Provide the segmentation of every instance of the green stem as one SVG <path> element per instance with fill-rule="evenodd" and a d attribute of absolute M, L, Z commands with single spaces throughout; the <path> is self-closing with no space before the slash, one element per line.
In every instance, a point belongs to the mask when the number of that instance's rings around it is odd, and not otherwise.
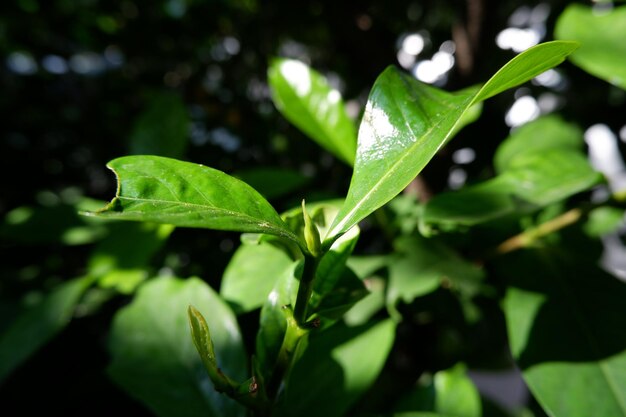
<path fill-rule="evenodd" d="M 304 327 L 307 317 L 308 319 L 307 312 L 308 306 L 313 290 L 313 284 L 318 265 L 319 265 L 319 259 L 309 254 L 305 254 L 304 265 L 302 276 L 300 280 L 293 316 L 298 326 Z"/>

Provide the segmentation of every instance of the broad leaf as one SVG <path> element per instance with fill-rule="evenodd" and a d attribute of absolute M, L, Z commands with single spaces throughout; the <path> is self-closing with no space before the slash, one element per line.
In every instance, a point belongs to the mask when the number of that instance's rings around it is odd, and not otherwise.
<path fill-rule="evenodd" d="M 435 395 L 435 411 L 444 415 L 460 417 L 482 417 L 482 411 L 481 400 L 477 388 L 466 374 L 465 367 L 461 365 L 458 365 L 453 368 L 443 371 L 437 372 L 434 377 Z"/>
<path fill-rule="evenodd" d="M 574 42 L 549 42 L 529 49 L 516 57 L 503 67 L 481 89 L 473 88 L 454 94 L 443 91 L 419 82 L 410 76 L 390 67 L 379 76 L 370 94 L 359 132 L 356 162 L 353 176 L 345 203 L 326 238 L 329 243 L 390 200 L 405 188 L 448 140 L 461 119 L 472 105 L 526 81 L 562 62 L 578 45 Z"/>
<path fill-rule="evenodd" d="M 139 116 L 134 125 L 130 138 L 130 153 L 138 155 L 156 155 L 177 158 L 183 157 L 188 144 L 188 134 L 190 122 L 188 113 L 179 95 L 167 92 L 161 92 L 150 99 L 148 106 Z"/>
<path fill-rule="evenodd" d="M 243 243 L 234 254 L 226 269 L 221 283 L 220 294 L 232 307 L 236 313 L 243 313 L 253 310 L 262 306 L 277 282 L 294 263 L 284 251 L 268 243 L 262 242 L 258 244 L 249 244 Z"/>
<path fill-rule="evenodd" d="M 157 415 L 162 417 L 187 416 L 209 417 L 214 416 L 245 416 L 244 409 L 229 398 L 215 391 L 191 339 L 186 308 L 191 304 L 201 311 L 208 322 L 213 338 L 214 350 L 219 366 L 224 373 L 235 380 L 242 381 L 247 378 L 246 358 L 236 319 L 233 313 L 212 289 L 202 281 L 195 278 L 184 280 L 169 278 L 160 278 L 147 283 L 140 288 L 134 301 L 118 312 L 114 320 L 109 342 L 112 355 L 112 362 L 108 370 L 112 378 L 132 396 L 145 404 Z"/>
<path fill-rule="evenodd" d="M 309 183 L 312 179 L 296 171 L 286 169 L 272 168 L 254 168 L 235 172 L 233 176 L 242 180 L 251 186 L 266 198 L 271 200 L 293 192 L 300 189 Z"/>
<path fill-rule="evenodd" d="M 277 411 L 277 416 L 314 416 L 337 417 L 343 416 L 352 404 L 359 399 L 373 383 L 382 369 L 394 340 L 395 327 L 391 319 L 358 327 L 348 327 L 340 323 L 326 330 L 310 335 L 308 345 L 302 357 L 295 363 L 287 381 L 284 400 Z"/>
<path fill-rule="evenodd" d="M 156 156 L 132 156 L 114 159 L 107 166 L 116 173 L 118 180 L 117 196 L 103 210 L 90 214 L 108 218 L 147 221 L 185 227 L 193 227 L 246 232 L 265 233 L 288 238 L 300 244 L 299 239 L 290 231 L 270 204 L 257 192 L 247 184 L 220 171 L 200 165 Z"/>
<path fill-rule="evenodd" d="M 552 149 L 563 149 L 578 150 L 583 148 L 584 143 L 582 131 L 575 125 L 565 122 L 560 117 L 553 115 L 549 115 L 538 119 L 530 123 L 524 125 L 513 131 L 511 135 L 498 146 L 494 159 L 494 163 L 496 170 L 500 173 L 504 172 L 511 164 L 513 160 L 528 154 L 535 154 Z"/>
<path fill-rule="evenodd" d="M 322 75 L 311 69 L 299 61 L 283 59 L 276 59 L 269 68 L 268 75 L 268 80 L 272 90 L 274 103 L 280 111 L 286 118 L 328 151 L 350 165 L 353 165 L 356 151 L 356 136 L 354 124 L 347 114 L 340 93 L 329 85 Z"/>
<path fill-rule="evenodd" d="M 13 323 L 0 334 L 0 381 L 21 364 L 66 326 L 69 322 L 80 298 L 93 280 L 88 277 L 73 280 L 60 285 L 47 295 L 35 306 L 25 310 L 19 314 Z"/>
<path fill-rule="evenodd" d="M 114 288 L 119 292 L 127 294 L 132 293 L 141 282 L 148 277 L 149 272 L 148 268 L 150 260 L 163 245 L 174 228 L 170 225 L 162 225 L 143 223 L 118 222 L 110 225 L 109 235 L 98 244 L 92 253 L 88 263 L 88 271 L 91 276 L 98 278 L 100 286 L 104 288 Z"/>
<path fill-rule="evenodd" d="M 572 4 L 560 15 L 555 28 L 555 36 L 560 39 L 577 41 L 581 43 L 581 48 L 570 56 L 570 60 L 589 73 L 626 90 L 626 41 L 626 6 L 621 6 L 607 12 L 597 13 L 591 7 L 580 4 Z"/>
<path fill-rule="evenodd" d="M 558 248 L 519 251 L 506 256 L 499 264 L 500 274 L 510 279 L 510 286 L 507 292 L 504 307 L 512 352 L 532 392 L 550 416 L 556 417 L 609 416 L 626 416 L 626 334 L 624 330 L 626 326 L 626 284 L 600 270 L 593 260 L 587 260 L 590 245 L 570 247 L 566 244 Z"/>

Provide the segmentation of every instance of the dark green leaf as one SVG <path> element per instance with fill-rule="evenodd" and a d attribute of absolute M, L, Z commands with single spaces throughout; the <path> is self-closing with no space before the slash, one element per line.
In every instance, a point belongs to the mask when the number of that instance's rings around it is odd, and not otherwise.
<path fill-rule="evenodd" d="M 151 98 L 148 106 L 139 116 L 134 125 L 130 138 L 130 153 L 137 155 L 156 155 L 177 158 L 183 157 L 188 143 L 188 133 L 190 122 L 188 113 L 182 101 L 178 95 L 167 92 L 161 92 Z"/>
<path fill-rule="evenodd" d="M 294 365 L 287 382 L 284 400 L 277 411 L 277 416 L 313 416 L 342 417 L 349 408 L 372 384 L 382 369 L 394 339 L 395 327 L 391 320 L 356 327 L 348 327 L 340 323 L 324 331 L 310 334 L 308 345 L 302 357 Z"/>
<path fill-rule="evenodd" d="M 563 247 L 520 251 L 510 254 L 499 263 L 500 274 L 510 279 L 510 286 L 507 292 L 504 307 L 512 352 L 531 390 L 549 415 L 554 417 L 611 416 L 626 416 L 626 334 L 623 330 L 626 326 L 626 284 L 600 270 L 593 260 L 587 261 L 587 253 L 575 248 L 568 248 L 566 243 Z"/>
<path fill-rule="evenodd" d="M 88 277 L 73 280 L 60 285 L 47 295 L 36 305 L 23 311 L 15 320 L 0 336 L 0 381 L 16 368 L 66 326 L 69 322 L 80 298 L 93 280 Z"/>
<path fill-rule="evenodd" d="M 158 225 L 154 224 L 121 222 L 109 225 L 109 235 L 96 246 L 88 262 L 88 270 L 90 275 L 98 278 L 100 286 L 104 288 L 114 288 L 119 292 L 127 294 L 132 293 L 135 289 L 148 275 L 149 261 L 162 246 L 174 229 L 171 225 Z"/>
<path fill-rule="evenodd" d="M 285 195 L 300 189 L 310 182 L 311 178 L 303 175 L 298 172 L 291 170 L 275 168 L 256 168 L 236 172 L 233 176 L 242 180 L 251 186 L 266 198 L 271 200 Z"/>
<path fill-rule="evenodd" d="M 327 242 L 333 240 L 390 200 L 405 188 L 448 140 L 463 116 L 471 106 L 502 91 L 527 81 L 546 70 L 561 63 L 578 45 L 574 42 L 550 42 L 533 47 L 514 58 L 494 75 L 481 89 L 473 88 L 454 94 L 445 92 L 421 83 L 410 76 L 392 68 L 385 70 L 377 80 L 371 91 L 359 131 L 357 153 L 354 172 L 345 203 L 326 237 Z"/>
<path fill-rule="evenodd" d="M 149 407 L 156 415 L 164 417 L 193 416 L 203 417 L 218 416 L 245 416 L 244 409 L 229 398 L 215 391 L 190 336 L 187 314 L 187 308 L 192 303 L 206 318 L 212 334 L 217 363 L 224 373 L 236 380 L 242 381 L 246 379 L 247 371 L 246 358 L 236 319 L 233 313 L 212 289 L 202 281 L 195 278 L 184 280 L 169 278 L 160 278 L 147 283 L 140 288 L 134 301 L 128 306 L 118 312 L 113 323 L 110 339 L 112 362 L 108 370 L 112 378 L 131 395 Z"/>
<path fill-rule="evenodd" d="M 347 114 L 340 93 L 331 87 L 322 76 L 299 61 L 283 59 L 275 59 L 268 71 L 268 80 L 272 90 L 274 102 L 279 110 L 286 118 L 328 151 L 350 165 L 353 164 L 356 151 L 356 136 L 354 124 Z"/>
<path fill-rule="evenodd" d="M 581 48 L 570 56 L 571 61 L 593 75 L 622 88 L 626 90 L 626 41 L 626 6 L 617 7 L 612 10 L 598 13 L 591 7 L 580 4 L 572 4 L 560 15 L 555 28 L 555 36 L 561 39 L 574 40 L 581 43 Z"/>
<path fill-rule="evenodd" d="M 262 306 L 277 282 L 285 274 L 288 269 L 292 269 L 293 262 L 284 251 L 271 244 L 262 242 L 258 244 L 242 244 L 234 254 L 225 271 L 221 285 L 220 294 L 233 308 L 236 313 L 248 312 Z"/>
<path fill-rule="evenodd" d="M 214 169 L 200 165 L 156 156 L 133 156 L 114 159 L 107 166 L 116 173 L 118 180 L 117 196 L 103 210 L 90 214 L 108 218 L 147 221 L 185 227 L 192 227 L 271 234 L 287 238 L 301 244 L 300 240 L 290 231 L 269 203 L 255 190 L 243 182 Z"/>

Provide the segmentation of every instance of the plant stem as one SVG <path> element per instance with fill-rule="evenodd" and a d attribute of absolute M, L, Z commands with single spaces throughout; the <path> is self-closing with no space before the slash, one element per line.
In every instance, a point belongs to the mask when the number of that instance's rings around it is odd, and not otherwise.
<path fill-rule="evenodd" d="M 538 239 L 575 223 L 582 217 L 585 212 L 582 208 L 574 208 L 549 221 L 545 222 L 534 228 L 530 229 L 510 238 L 498 245 L 494 251 L 496 255 L 500 255 L 514 251 L 531 245 Z"/>
<path fill-rule="evenodd" d="M 313 283 L 319 262 L 319 259 L 309 254 L 305 254 L 304 265 L 302 276 L 300 280 L 298 291 L 293 314 L 295 321 L 299 327 L 304 327 L 307 317 L 308 304 L 313 291 Z"/>

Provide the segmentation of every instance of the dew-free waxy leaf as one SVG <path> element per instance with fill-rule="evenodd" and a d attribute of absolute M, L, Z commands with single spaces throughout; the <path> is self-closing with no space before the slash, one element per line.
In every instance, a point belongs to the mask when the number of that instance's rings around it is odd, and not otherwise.
<path fill-rule="evenodd" d="M 499 70 L 482 88 L 472 88 L 456 93 L 449 93 L 419 82 L 409 75 L 390 67 L 381 74 L 372 88 L 360 127 L 354 172 L 345 203 L 325 239 L 330 242 L 390 200 L 406 187 L 449 139 L 462 118 L 471 106 L 514 86 L 518 85 L 559 64 L 579 45 L 575 42 L 560 42 L 541 44 L 529 49 L 516 57 Z"/>
<path fill-rule="evenodd" d="M 282 114 L 292 123 L 331 153 L 348 164 L 353 166 L 356 150 L 356 134 L 354 124 L 347 114 L 340 93 L 329 85 L 323 76 L 299 61 L 286 59 L 275 59 L 268 71 L 268 80 L 271 87 L 274 103 Z"/>
<path fill-rule="evenodd" d="M 247 361 L 236 318 L 230 309 L 207 284 L 196 278 L 184 280 L 172 278 L 159 278 L 142 285 L 132 303 L 118 312 L 114 320 L 109 343 L 112 354 L 112 362 L 108 371 L 115 382 L 161 417 L 188 416 L 208 417 L 237 416 L 245 415 L 244 409 L 230 398 L 215 391 L 190 335 L 187 311 L 189 305 L 195 306 L 206 319 L 211 332 L 215 356 L 219 368 L 233 380 L 242 381 L 248 377 Z"/>
<path fill-rule="evenodd" d="M 272 234 L 293 240 L 300 245 L 299 240 L 288 228 L 273 208 L 260 194 L 247 184 L 222 172 L 202 165 L 156 156 L 129 156 L 113 160 L 107 166 L 117 174 L 118 188 L 116 197 L 102 210 L 91 214 L 109 218 L 146 221 L 169 224 L 177 226 Z"/>
<path fill-rule="evenodd" d="M 592 7 L 580 4 L 573 4 L 568 6 L 558 19 L 555 29 L 555 36 L 560 39 L 577 41 L 581 43 L 581 48 L 571 55 L 569 59 L 578 66 L 595 76 L 626 90 L 626 31 L 626 6 L 615 7 L 614 9 L 600 13 L 594 11 Z"/>

